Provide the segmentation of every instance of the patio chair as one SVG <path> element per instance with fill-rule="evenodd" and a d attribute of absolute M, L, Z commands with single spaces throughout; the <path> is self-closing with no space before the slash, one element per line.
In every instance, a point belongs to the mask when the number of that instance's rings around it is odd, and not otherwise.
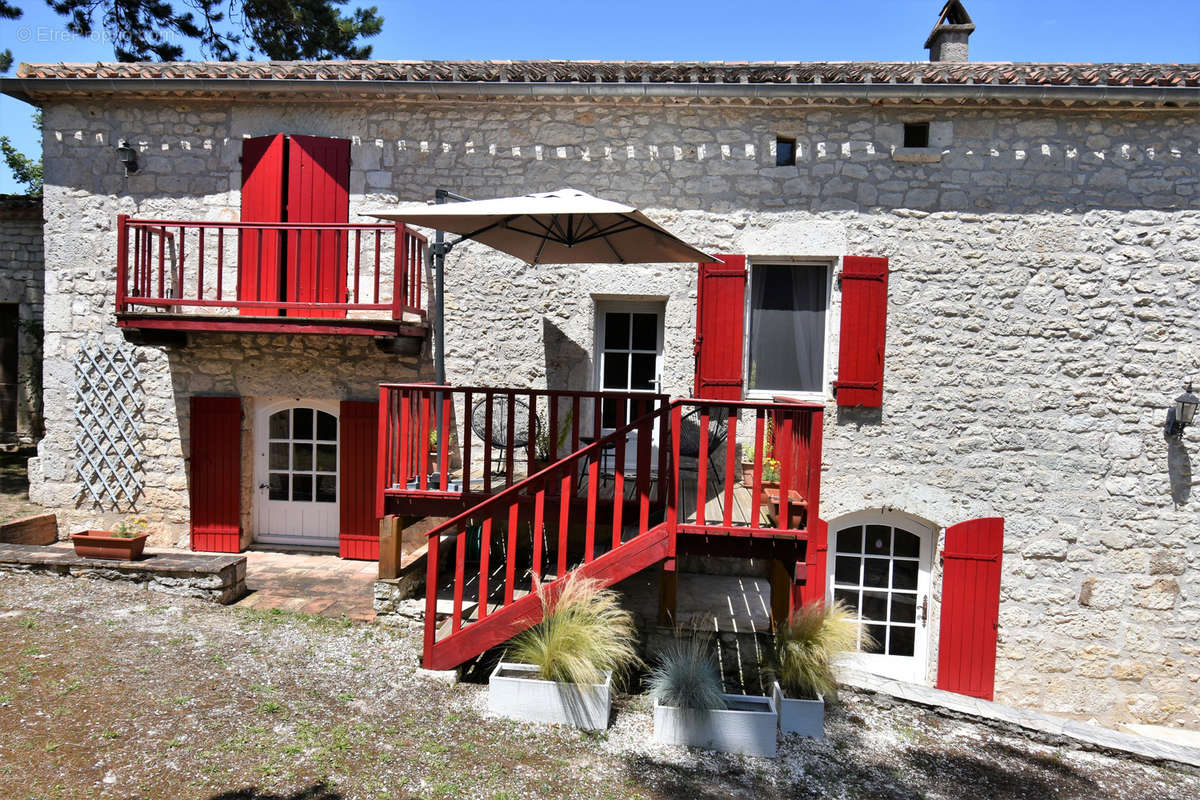
<path fill-rule="evenodd" d="M 536 439 L 538 420 L 534 420 L 535 428 L 532 437 L 529 428 L 529 404 L 520 398 L 513 398 L 512 410 L 515 415 L 513 421 L 513 440 L 510 444 L 507 439 L 508 433 L 509 406 L 508 397 L 504 395 L 494 395 L 492 401 L 492 424 L 490 439 L 493 449 L 492 475 L 503 474 L 507 449 L 529 448 Z M 490 437 L 487 428 L 487 399 L 479 399 L 473 406 L 471 413 L 471 429 L 480 440 L 485 441 Z"/>

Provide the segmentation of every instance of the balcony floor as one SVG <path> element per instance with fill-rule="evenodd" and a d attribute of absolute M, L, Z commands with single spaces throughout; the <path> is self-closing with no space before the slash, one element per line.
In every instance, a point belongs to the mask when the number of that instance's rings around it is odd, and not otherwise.
<path fill-rule="evenodd" d="M 339 317 L 315 317 L 175 314 L 154 312 L 150 313 L 124 313 L 117 316 L 118 326 L 123 328 L 179 332 L 322 334 L 331 335 L 361 335 L 379 337 L 425 337 L 429 329 L 427 324 L 411 320 L 367 319 Z"/>

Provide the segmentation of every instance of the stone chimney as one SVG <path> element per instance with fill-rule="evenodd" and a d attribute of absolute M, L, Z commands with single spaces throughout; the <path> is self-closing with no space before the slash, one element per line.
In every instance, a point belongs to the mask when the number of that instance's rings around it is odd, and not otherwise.
<path fill-rule="evenodd" d="M 975 27 L 969 15 L 958 0 L 949 0 L 942 9 L 939 19 L 926 40 L 924 47 L 930 51 L 930 62 L 964 62 L 968 60 L 968 39 Z"/>

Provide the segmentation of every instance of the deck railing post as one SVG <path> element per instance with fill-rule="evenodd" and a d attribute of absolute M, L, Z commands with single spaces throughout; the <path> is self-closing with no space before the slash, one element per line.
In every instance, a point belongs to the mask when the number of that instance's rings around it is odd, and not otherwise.
<path fill-rule="evenodd" d="M 117 218 L 117 232 L 118 236 L 117 249 L 117 260 L 116 313 L 121 315 L 126 309 L 127 278 L 128 264 L 128 214 L 119 214 Z"/>
<path fill-rule="evenodd" d="M 810 411 L 810 439 L 808 451 L 809 462 L 808 485 L 808 499 L 806 528 L 811 531 L 813 527 L 813 521 L 819 518 L 819 505 L 822 462 L 823 420 L 823 408 L 818 408 Z"/>
<path fill-rule="evenodd" d="M 671 446 L 670 455 L 671 459 L 667 497 L 667 520 L 670 539 L 669 551 L 673 558 L 676 553 L 676 543 L 678 527 L 679 466 L 680 452 L 680 431 L 682 419 L 682 406 L 676 402 L 670 410 Z"/>
<path fill-rule="evenodd" d="M 397 321 L 402 319 L 405 300 L 407 296 L 406 272 L 408 240 L 405 234 L 405 226 L 399 222 L 395 222 L 395 230 L 393 275 L 392 300 L 392 318 Z M 376 272 L 380 269 L 381 265 L 376 263 Z M 380 301 L 377 296 L 376 302 Z"/>
<path fill-rule="evenodd" d="M 377 451 L 377 467 L 376 482 L 377 486 L 376 509 L 376 518 L 382 518 L 385 514 L 387 478 L 392 472 L 391 443 L 388 433 L 390 420 L 389 405 L 389 388 L 380 385 L 378 406 Z"/>
<path fill-rule="evenodd" d="M 433 649 L 435 643 L 438 578 L 439 544 L 440 536 L 431 536 L 427 542 L 427 550 L 426 603 L 424 625 L 424 668 L 434 670 Z"/>

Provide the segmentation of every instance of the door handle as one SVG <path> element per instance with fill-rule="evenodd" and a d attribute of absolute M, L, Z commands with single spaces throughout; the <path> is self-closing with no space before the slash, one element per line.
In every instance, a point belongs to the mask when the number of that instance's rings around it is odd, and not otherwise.
<path fill-rule="evenodd" d="M 258 489 L 262 490 L 268 488 L 268 484 L 266 483 L 261 483 L 258 485 Z"/>
<path fill-rule="evenodd" d="M 921 617 L 921 622 L 923 626 L 926 625 L 927 620 L 928 602 L 928 595 L 925 595 L 922 600 Z"/>

